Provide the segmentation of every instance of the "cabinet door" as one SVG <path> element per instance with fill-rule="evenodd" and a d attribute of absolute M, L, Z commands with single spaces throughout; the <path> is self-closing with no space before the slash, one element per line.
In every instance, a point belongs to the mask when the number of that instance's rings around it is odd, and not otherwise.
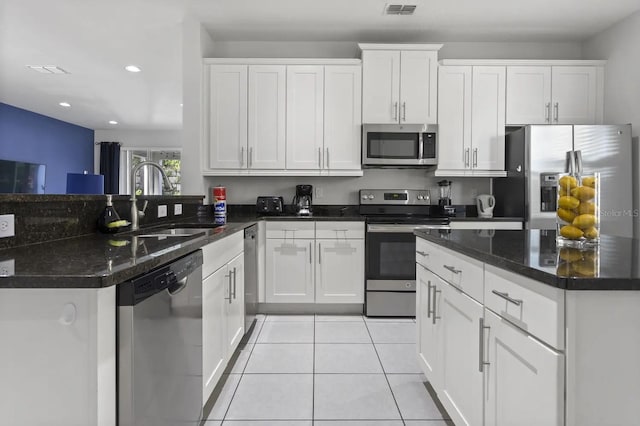
<path fill-rule="evenodd" d="M 400 123 L 424 124 L 437 122 L 437 52 L 429 51 L 401 51 L 400 86 L 400 102 L 399 113 Z"/>
<path fill-rule="evenodd" d="M 417 346 L 418 356 L 418 361 L 425 375 L 434 388 L 438 389 L 441 382 L 441 369 L 439 365 L 438 352 L 439 343 L 438 339 L 438 335 L 441 323 L 440 312 L 434 313 L 434 305 L 436 309 L 441 305 L 442 297 L 442 288 L 438 289 L 436 285 L 440 282 L 435 275 L 420 264 L 416 264 L 417 296 L 416 316 L 418 332 L 418 342 Z"/>
<path fill-rule="evenodd" d="M 441 282 L 437 287 L 443 289 L 440 313 L 443 319 L 441 325 L 440 354 L 442 374 L 442 381 L 438 393 L 440 400 L 456 425 L 483 425 L 483 374 L 479 368 L 480 320 L 483 316 L 483 306 L 452 286 Z"/>
<path fill-rule="evenodd" d="M 486 66 L 488 67 L 473 67 L 472 115 L 471 142 L 471 162 L 473 170 L 504 170 L 505 162 L 505 108 L 506 68 L 502 67 Z"/>
<path fill-rule="evenodd" d="M 207 124 L 209 149 L 209 169 L 231 169 L 246 168 L 247 142 L 247 65 L 211 65 L 209 69 L 209 119 Z"/>
<path fill-rule="evenodd" d="M 266 243 L 266 303 L 314 303 L 314 239 L 268 239 Z"/>
<path fill-rule="evenodd" d="M 564 355 L 544 345 L 491 312 L 485 308 L 485 324 L 488 328 L 483 335 L 487 345 L 485 359 L 490 364 L 485 367 L 485 424 L 498 426 L 517 425 L 527 426 L 548 425 L 564 425 Z"/>
<path fill-rule="evenodd" d="M 400 51 L 372 51 L 366 50 L 362 52 L 363 66 L 363 123 L 395 124 L 399 122 L 400 61 Z"/>
<path fill-rule="evenodd" d="M 364 240 L 337 240 L 316 240 L 317 261 L 315 275 L 316 303 L 364 303 Z"/>
<path fill-rule="evenodd" d="M 203 313 L 203 341 L 202 345 L 203 357 L 203 405 L 206 403 L 223 372 L 227 361 L 225 319 L 225 299 L 229 286 L 229 275 L 226 265 L 212 274 L 203 281 L 203 293 L 202 297 Z"/>
<path fill-rule="evenodd" d="M 506 81 L 506 125 L 551 124 L 551 67 L 545 66 L 508 66 Z"/>
<path fill-rule="evenodd" d="M 596 68 L 591 66 L 556 66 L 552 68 L 552 96 L 554 124 L 592 124 L 596 123 L 597 81 L 596 83 L 597 72 Z"/>
<path fill-rule="evenodd" d="M 360 66 L 353 66 L 325 66 L 324 107 L 324 146 L 325 150 L 324 167 L 329 170 L 336 169 L 361 169 L 361 75 L 362 71 Z"/>
<path fill-rule="evenodd" d="M 285 169 L 285 146 L 286 128 L 285 124 L 286 112 L 286 65 L 250 65 L 248 79 L 248 155 L 247 162 L 249 168 L 260 169 Z"/>
<path fill-rule="evenodd" d="M 439 70 L 438 89 L 438 169 L 455 170 L 464 170 L 470 168 L 471 154 L 471 122 L 472 68 L 468 66 L 440 66 Z"/>
<path fill-rule="evenodd" d="M 324 95 L 323 80 L 324 66 L 287 66 L 287 122 L 286 127 L 287 153 L 286 168 L 293 169 L 318 170 L 322 168 L 323 156 L 323 109 Z"/>
<path fill-rule="evenodd" d="M 229 262 L 228 267 L 229 274 L 231 275 L 231 284 L 230 293 L 225 300 L 226 314 L 226 341 L 227 359 L 231 358 L 233 354 L 244 334 L 244 253 L 242 253 Z"/>

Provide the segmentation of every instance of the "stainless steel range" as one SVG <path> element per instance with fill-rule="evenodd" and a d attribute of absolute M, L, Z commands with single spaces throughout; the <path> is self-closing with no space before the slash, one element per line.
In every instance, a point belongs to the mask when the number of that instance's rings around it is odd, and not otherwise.
<path fill-rule="evenodd" d="M 431 206 L 429 190 L 407 190 L 395 189 L 393 190 L 360 190 L 360 214 L 366 216 L 367 228 L 365 246 L 365 271 L 366 289 L 365 312 L 367 316 L 414 317 L 416 312 L 415 243 L 414 230 L 418 228 L 449 230 L 449 218 L 436 214 L 442 210 Z"/>

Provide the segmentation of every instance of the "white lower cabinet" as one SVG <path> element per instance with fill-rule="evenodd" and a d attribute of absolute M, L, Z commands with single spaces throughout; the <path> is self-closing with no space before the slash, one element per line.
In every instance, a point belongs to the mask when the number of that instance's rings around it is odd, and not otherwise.
<path fill-rule="evenodd" d="M 438 292 L 436 288 L 437 276 L 420 264 L 417 264 L 416 278 L 417 282 L 417 307 L 416 314 L 418 333 L 418 342 L 417 346 L 418 354 L 418 360 L 422 370 L 431 384 L 435 388 L 439 388 L 441 381 L 441 369 L 439 369 L 437 357 L 439 344 L 438 340 L 439 324 L 437 316 L 432 310 L 432 306 L 436 306 L 440 305 L 442 291 Z"/>
<path fill-rule="evenodd" d="M 485 337 L 487 344 L 486 350 L 485 401 L 485 424 L 498 426 L 525 425 L 535 426 L 544 425 L 564 425 L 564 355 L 543 344 L 485 308 Z"/>
<path fill-rule="evenodd" d="M 265 303 L 364 303 L 364 222 L 267 222 L 266 229 Z"/>
<path fill-rule="evenodd" d="M 202 297 L 203 315 L 203 405 L 205 405 L 244 334 L 244 271 L 243 230 L 232 235 L 203 247 L 203 293 Z"/>

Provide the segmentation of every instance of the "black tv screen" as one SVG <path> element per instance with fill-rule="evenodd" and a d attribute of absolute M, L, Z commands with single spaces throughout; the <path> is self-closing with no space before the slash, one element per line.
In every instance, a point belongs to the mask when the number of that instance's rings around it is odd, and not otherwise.
<path fill-rule="evenodd" d="M 29 163 L 17 161 L 5 160 L 0 160 L 0 193 L 22 193 L 45 194 L 45 172 L 46 166 L 42 164 Z"/>

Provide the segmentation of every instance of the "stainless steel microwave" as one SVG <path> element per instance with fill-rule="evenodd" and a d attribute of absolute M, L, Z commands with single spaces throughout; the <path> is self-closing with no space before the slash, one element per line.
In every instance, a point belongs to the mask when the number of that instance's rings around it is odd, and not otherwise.
<path fill-rule="evenodd" d="M 368 124 L 363 125 L 362 162 L 363 166 L 376 167 L 386 166 L 393 167 L 412 167 L 437 165 L 437 125 L 423 125 Z"/>

